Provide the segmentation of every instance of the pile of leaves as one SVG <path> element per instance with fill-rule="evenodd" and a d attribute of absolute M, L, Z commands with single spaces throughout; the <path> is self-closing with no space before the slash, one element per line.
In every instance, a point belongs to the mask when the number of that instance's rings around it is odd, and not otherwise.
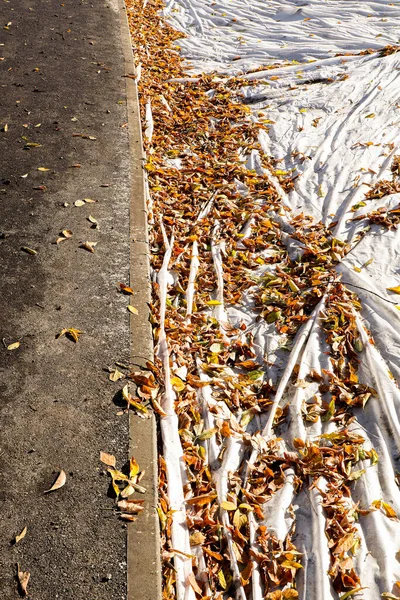
<path fill-rule="evenodd" d="M 351 486 L 364 472 L 364 468 L 352 470 L 361 461 L 377 462 L 376 451 L 364 449 L 364 439 L 348 429 L 355 419 L 353 407 L 363 407 L 376 392 L 358 379 L 359 356 L 363 350 L 355 315 L 361 308 L 358 298 L 341 283 L 335 268 L 351 247 L 333 236 L 330 229 L 303 214 L 293 217 L 281 198 L 275 180 L 286 192 L 293 188 L 293 174 L 279 171 L 272 158 L 262 154 L 258 138 L 261 129 L 268 130 L 267 123 L 257 120 L 238 92 L 243 80 L 205 74 L 194 79 L 187 76 L 177 41 L 183 36 L 162 19 L 163 0 L 127 0 L 128 12 L 135 57 L 145 142 L 152 269 L 159 274 L 164 258 L 166 236 L 174 238 L 169 265 L 171 280 L 167 290 L 164 322 L 175 401 L 187 480 L 184 489 L 194 577 L 189 582 L 197 598 L 221 600 L 233 597 L 240 586 L 248 595 L 255 567 L 261 576 L 265 599 L 297 598 L 296 579 L 302 568 L 302 555 L 295 545 L 296 515 L 291 507 L 292 525 L 283 542 L 263 523 L 263 508 L 284 485 L 289 468 L 294 474 L 293 493 L 318 490 L 325 517 L 325 532 L 331 557 L 329 574 L 334 590 L 348 598 L 362 586 L 352 561 L 360 542 L 354 522 L 360 510 L 351 500 Z M 273 427 L 284 426 L 288 412 L 284 403 L 274 406 L 279 376 L 268 377 L 269 357 L 258 356 L 251 328 L 244 320 L 228 321 L 225 307 L 237 307 L 250 313 L 255 323 L 264 322 L 274 331 L 284 351 L 290 350 L 297 335 L 324 301 L 319 320 L 330 352 L 332 369 L 308 374 L 310 380 L 318 383 L 321 400 L 313 408 L 307 405 L 300 416 L 306 426 L 319 420 L 335 422 L 336 432 L 313 440 L 294 438 L 291 451 L 285 450 L 277 437 L 261 435 L 257 419 L 275 409 Z M 168 496 L 168 464 L 162 454 L 159 459 L 159 513 L 163 547 L 163 599 L 176 598 L 176 572 L 173 561 L 180 550 L 172 546 L 171 531 L 174 515 Z M 166 383 L 160 360 L 144 374 L 131 374 L 140 391 L 138 399 L 128 398 L 127 402 L 140 413 L 151 402 L 160 419 L 165 418 L 162 393 Z M 228 492 L 222 500 L 216 482 L 231 440 L 240 440 L 244 451 L 242 464 L 228 475 Z M 151 317 L 156 347 L 161 335 L 160 280 L 154 277 Z M 245 159 L 253 153 L 259 157 L 258 170 L 250 170 Z M 256 461 L 250 467 L 246 462 L 253 448 L 257 449 Z M 239 577 L 232 572 L 232 551 L 239 570 Z M 386 190 L 382 183 L 369 193 L 377 195 Z M 187 290 L 191 285 L 195 294 L 189 307 Z M 254 541 L 250 532 L 252 518 L 257 523 Z M 193 282 L 194 255 L 199 265 Z M 204 401 L 206 388 L 212 398 Z"/>

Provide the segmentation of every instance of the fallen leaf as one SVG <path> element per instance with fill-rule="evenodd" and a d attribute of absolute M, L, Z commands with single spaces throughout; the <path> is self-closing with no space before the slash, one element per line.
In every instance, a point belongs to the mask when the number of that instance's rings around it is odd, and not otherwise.
<path fill-rule="evenodd" d="M 132 313 L 137 315 L 138 313 L 138 309 L 131 305 L 128 305 L 127 307 L 128 311 Z"/>
<path fill-rule="evenodd" d="M 21 532 L 21 533 L 15 536 L 15 544 L 16 544 L 22 540 L 26 535 L 27 531 L 27 527 L 25 526 Z"/>
<path fill-rule="evenodd" d="M 95 252 L 94 248 L 97 244 L 97 242 L 92 242 L 86 241 L 80 244 L 81 249 L 82 248 L 85 249 L 90 252 L 93 253 Z"/>
<path fill-rule="evenodd" d="M 43 172 L 49 171 L 51 169 L 43 167 L 38 167 L 37 170 Z"/>
<path fill-rule="evenodd" d="M 89 215 L 88 220 L 93 226 L 92 228 L 98 229 L 98 222 L 93 216 Z"/>
<path fill-rule="evenodd" d="M 116 465 L 116 461 L 115 456 L 112 455 L 101 451 L 100 454 L 100 458 L 101 462 L 102 462 L 108 466 L 115 467 Z"/>
<path fill-rule="evenodd" d="M 188 579 L 191 586 L 196 593 L 197 594 L 202 595 L 202 591 L 198 584 L 197 583 L 194 573 L 191 571 L 188 576 Z"/>
<path fill-rule="evenodd" d="M 80 335 L 84 333 L 83 331 L 73 328 L 64 328 L 56 337 L 57 339 L 62 336 L 65 335 L 70 338 L 76 343 L 79 339 Z"/>
<path fill-rule="evenodd" d="M 121 513 L 120 516 L 121 519 L 127 521 L 131 522 L 136 521 L 137 518 L 138 517 L 132 514 L 125 513 Z"/>
<path fill-rule="evenodd" d="M 114 382 L 119 380 L 120 379 L 121 379 L 125 376 L 117 369 L 115 369 L 115 370 L 111 372 L 109 376 L 109 380 Z"/>
<path fill-rule="evenodd" d="M 228 511 L 232 511 L 237 509 L 237 505 L 233 502 L 227 501 L 223 501 L 220 505 L 223 509 Z"/>
<path fill-rule="evenodd" d="M 31 255 L 36 255 L 37 253 L 37 251 L 29 247 L 23 246 L 22 245 L 21 250 Z"/>
<path fill-rule="evenodd" d="M 126 284 L 120 283 L 119 284 L 120 288 L 123 293 L 126 294 L 134 294 L 134 290 L 130 287 L 125 285 Z"/>
<path fill-rule="evenodd" d="M 193 497 L 187 500 L 187 504 L 191 505 L 195 505 L 202 506 L 208 504 L 214 500 L 217 496 L 218 495 L 214 492 L 194 497 Z"/>
<path fill-rule="evenodd" d="M 185 389 L 185 385 L 184 383 L 179 377 L 175 376 L 173 377 L 172 377 L 170 381 L 172 386 L 173 386 L 173 389 L 177 392 L 183 391 Z"/>
<path fill-rule="evenodd" d="M 84 202 L 87 203 L 96 203 L 97 201 L 93 199 L 89 198 L 84 198 Z"/>
<path fill-rule="evenodd" d="M 391 291 L 397 294 L 400 294 L 400 285 L 398 286 L 386 288 L 388 291 Z"/>
<path fill-rule="evenodd" d="M 76 200 L 74 203 L 74 204 L 76 207 L 80 207 L 85 205 L 85 202 L 81 200 Z"/>
<path fill-rule="evenodd" d="M 17 564 L 17 574 L 20 591 L 22 596 L 26 596 L 27 594 L 27 588 L 30 577 L 30 573 L 21 571 L 19 564 L 18 562 Z"/>
<path fill-rule="evenodd" d="M 7 346 L 7 350 L 14 350 L 20 347 L 20 342 L 18 341 L 13 343 L 12 343 Z"/>
<path fill-rule="evenodd" d="M 120 510 L 126 513 L 133 514 L 137 514 L 142 511 L 144 510 L 144 505 L 143 507 L 144 500 L 127 500 L 126 499 L 118 501 L 117 505 Z"/>
<path fill-rule="evenodd" d="M 48 493 L 59 489 L 65 485 L 66 481 L 66 474 L 64 470 L 61 470 L 54 483 L 51 488 L 45 491 L 44 493 Z"/>
<path fill-rule="evenodd" d="M 206 302 L 207 305 L 214 306 L 222 305 L 222 302 L 215 300 L 210 300 Z"/>

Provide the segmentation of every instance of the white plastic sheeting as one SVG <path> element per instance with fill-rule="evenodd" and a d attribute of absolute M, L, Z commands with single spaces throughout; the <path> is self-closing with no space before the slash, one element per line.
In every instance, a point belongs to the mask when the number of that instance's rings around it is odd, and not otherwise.
<path fill-rule="evenodd" d="M 391 179 L 390 167 L 394 155 L 399 154 L 400 98 L 400 53 L 383 56 L 378 52 L 385 45 L 398 43 L 400 36 L 400 4 L 382 1 L 356 2 L 345 0 L 276 1 L 262 0 L 169 0 L 164 14 L 172 25 L 187 35 L 179 44 L 193 74 L 218 71 L 221 76 L 239 75 L 257 82 L 255 86 L 241 88 L 242 99 L 254 109 L 254 118 L 270 120 L 268 135 L 261 131 L 260 142 L 265 154 L 281 160 L 278 168 L 298 174 L 294 190 L 287 196 L 279 189 L 283 201 L 292 208 L 294 214 L 303 212 L 334 226 L 335 236 L 353 244 L 353 248 L 337 269 L 348 288 L 358 294 L 363 306 L 357 325 L 364 344 L 359 373 L 360 380 L 377 389 L 378 397 L 370 400 L 364 410 L 358 410 L 354 429 L 366 439 L 366 446 L 377 449 L 380 461 L 354 484 L 352 500 L 366 509 L 375 500 L 384 499 L 400 516 L 400 492 L 395 480 L 400 458 L 400 314 L 395 305 L 397 297 L 386 288 L 400 284 L 399 232 L 373 226 L 360 241 L 357 236 L 366 222 L 350 220 L 378 207 L 399 205 L 400 195 L 387 196 L 352 211 L 352 207 L 363 201 L 370 186 L 381 179 Z M 293 503 L 297 524 L 296 544 L 303 554 L 302 561 L 304 567 L 298 577 L 298 588 L 300 600 L 326 600 L 338 598 L 327 577 L 330 561 L 325 532 L 325 519 L 316 489 L 294 496 L 289 472 L 286 484 L 265 507 L 265 524 L 283 540 L 292 522 L 286 508 Z M 383 592 L 392 592 L 395 581 L 400 579 L 400 523 L 375 512 L 360 519 L 358 526 L 362 544 L 355 561 L 364 591 L 359 595 L 366 600 L 378 600 Z M 280 359 L 268 374 L 278 386 L 277 403 L 290 401 L 292 420 L 286 436 L 309 439 L 331 430 L 334 425 L 320 422 L 305 430 L 299 413 L 306 389 L 288 389 L 289 375 L 295 363 L 300 364 L 300 373 L 329 367 L 325 338 L 319 324 L 320 303 L 313 317 L 300 331 L 286 365 Z M 250 307 L 224 307 L 222 286 L 223 258 L 220 240 L 212 246 L 214 263 L 219 282 L 217 316 L 220 320 L 243 321 L 253 329 L 254 339 L 261 356 L 272 356 L 278 345 L 273 326 L 255 321 Z M 232 438 L 224 456 L 234 467 L 221 466 L 217 488 L 222 499 L 226 495 L 226 474 L 240 463 L 240 442 Z M 193 301 L 194 283 L 197 273 L 197 253 L 194 247 L 194 260 L 188 292 L 188 307 Z M 200 391 L 206 411 L 213 398 L 207 386 Z M 273 435 L 271 418 L 261 423 L 266 438 Z M 253 599 L 262 598 L 256 572 L 253 581 Z M 356 53 L 371 48 L 377 52 L 368 55 L 334 56 L 338 53 Z M 365 326 L 371 331 L 376 346 L 371 345 Z M 215 458 L 217 449 L 212 447 L 208 454 Z M 250 158 L 257 169 L 257 154 Z M 289 233 L 287 243 L 295 248 Z M 250 73 L 264 65 L 267 69 Z"/>

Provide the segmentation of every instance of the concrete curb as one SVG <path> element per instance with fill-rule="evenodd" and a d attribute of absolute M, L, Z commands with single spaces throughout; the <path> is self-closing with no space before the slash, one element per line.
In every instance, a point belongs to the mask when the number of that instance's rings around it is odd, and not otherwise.
<path fill-rule="evenodd" d="M 131 414 L 129 424 L 130 446 L 130 454 L 135 457 L 141 469 L 147 471 L 141 482 L 147 490 L 145 497 L 145 509 L 136 521 L 128 525 L 127 544 L 127 600 L 161 600 L 161 559 L 159 522 L 156 508 L 158 500 L 157 451 L 157 426 L 154 414 L 148 419 L 143 419 Z M 149 321 L 151 296 L 149 253 L 145 184 L 143 167 L 144 157 L 137 86 L 134 79 L 126 77 L 127 107 L 130 151 L 131 155 L 131 211 L 130 224 L 131 246 L 130 283 L 135 292 L 133 302 L 138 311 L 138 315 L 132 315 L 130 321 L 132 362 L 144 367 L 147 360 L 153 361 L 153 342 L 151 326 Z M 122 43 L 125 60 L 125 75 L 133 75 L 135 70 L 126 9 L 123 0 L 118 0 L 121 28 Z"/>

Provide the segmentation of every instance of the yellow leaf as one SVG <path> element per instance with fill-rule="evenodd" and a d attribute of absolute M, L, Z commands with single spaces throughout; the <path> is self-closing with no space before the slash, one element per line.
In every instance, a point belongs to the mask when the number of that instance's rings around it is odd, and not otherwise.
<path fill-rule="evenodd" d="M 116 465 L 116 461 L 115 456 L 112 455 L 101 451 L 100 454 L 100 458 L 101 462 L 102 462 L 108 466 L 115 467 Z"/>
<path fill-rule="evenodd" d="M 38 169 L 36 170 L 44 172 L 51 170 L 50 169 L 43 167 L 38 167 Z"/>
<path fill-rule="evenodd" d="M 27 253 L 31 255 L 36 255 L 37 253 L 37 251 L 29 247 L 23 246 L 22 245 L 21 250 L 22 250 Z"/>
<path fill-rule="evenodd" d="M 48 493 L 59 489 L 65 485 L 66 481 L 66 474 L 64 470 L 61 470 L 57 478 L 51 488 L 45 491 L 44 493 Z"/>
<path fill-rule="evenodd" d="M 14 350 L 20 347 L 20 342 L 18 341 L 13 343 L 12 343 L 7 346 L 7 350 Z"/>
<path fill-rule="evenodd" d="M 227 585 L 226 580 L 224 574 L 222 570 L 221 569 L 218 573 L 218 578 L 220 585 L 224 591 L 227 587 Z"/>
<path fill-rule="evenodd" d="M 236 510 L 237 507 L 235 503 L 233 502 L 228 501 L 224 501 L 220 503 L 221 508 L 222 508 L 228 511 L 231 511 Z"/>
<path fill-rule="evenodd" d="M 26 535 L 27 531 L 27 527 L 25 526 L 21 532 L 21 533 L 15 536 L 15 544 L 16 544 L 22 540 Z"/>
<path fill-rule="evenodd" d="M 400 285 L 398 286 L 386 288 L 388 291 L 391 291 L 397 294 L 400 294 Z"/>
<path fill-rule="evenodd" d="M 74 203 L 75 206 L 78 207 L 84 206 L 85 202 L 81 200 L 76 200 Z"/>
<path fill-rule="evenodd" d="M 132 478 L 132 479 L 138 475 L 139 471 L 139 466 L 137 462 L 134 457 L 131 457 L 130 462 L 130 478 Z"/>
<path fill-rule="evenodd" d="M 222 305 L 222 302 L 215 300 L 210 300 L 205 303 L 211 306 L 215 306 Z"/>
<path fill-rule="evenodd" d="M 196 439 L 202 441 L 209 439 L 219 430 L 216 428 L 212 428 L 207 430 L 206 430 L 199 434 Z"/>
<path fill-rule="evenodd" d="M 183 381 L 178 377 L 177 376 L 173 376 L 170 381 L 171 381 L 171 384 L 176 392 L 179 392 L 185 389 L 185 385 Z"/>
<path fill-rule="evenodd" d="M 65 335 L 70 338 L 76 343 L 79 339 L 80 335 L 84 333 L 83 331 L 73 328 L 65 328 L 55 337 L 59 338 L 64 335 Z"/>
<path fill-rule="evenodd" d="M 138 309 L 131 305 L 128 305 L 127 307 L 128 311 L 134 314 L 138 315 Z"/>

